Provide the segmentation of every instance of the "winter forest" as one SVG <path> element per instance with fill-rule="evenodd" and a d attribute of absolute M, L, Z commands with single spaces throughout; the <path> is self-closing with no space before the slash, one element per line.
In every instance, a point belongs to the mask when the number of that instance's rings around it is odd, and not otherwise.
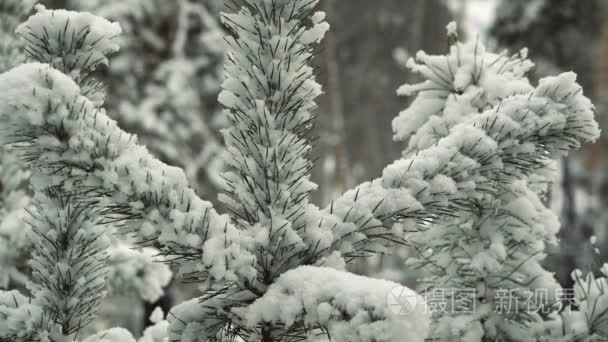
<path fill-rule="evenodd" d="M 608 142 L 601 133 L 608 121 L 608 0 L 0 0 L 0 342 L 533 342 L 575 342 L 608 341 Z"/>

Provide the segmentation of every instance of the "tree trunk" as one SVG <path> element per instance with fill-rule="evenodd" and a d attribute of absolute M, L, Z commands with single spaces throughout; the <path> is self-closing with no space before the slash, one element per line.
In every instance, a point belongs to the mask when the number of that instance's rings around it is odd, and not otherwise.
<path fill-rule="evenodd" d="M 598 47 L 595 68 L 595 74 L 593 98 L 594 101 L 599 101 L 606 95 L 608 82 L 608 21 L 604 21 L 601 29 L 599 45 Z M 592 170 L 596 169 L 601 165 L 602 149 L 599 141 L 589 146 L 589 153 L 587 161 L 587 166 Z"/>
<path fill-rule="evenodd" d="M 322 176 L 324 185 L 323 188 L 327 190 L 322 194 L 322 202 L 325 203 L 346 190 L 348 185 L 347 179 L 349 166 L 346 142 L 346 134 L 344 118 L 343 101 L 340 78 L 340 69 L 338 61 L 336 35 L 332 29 L 325 35 L 324 44 L 324 62 L 327 73 L 327 92 L 329 104 L 330 128 L 330 134 L 329 148 L 325 149 L 332 155 L 326 155 L 325 158 L 334 158 L 334 167 L 326 174 L 324 171 Z M 334 11 L 334 0 L 322 0 L 321 5 L 323 10 L 325 11 L 330 22 L 336 22 Z"/>

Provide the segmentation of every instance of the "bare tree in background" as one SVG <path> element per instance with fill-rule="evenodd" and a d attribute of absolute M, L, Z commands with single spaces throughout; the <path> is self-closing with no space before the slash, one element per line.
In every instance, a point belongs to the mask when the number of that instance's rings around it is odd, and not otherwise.
<path fill-rule="evenodd" d="M 349 165 L 344 116 L 342 88 L 340 76 L 340 66 L 338 62 L 338 50 L 335 32 L 330 30 L 326 35 L 323 45 L 323 59 L 327 80 L 327 89 L 326 93 L 328 105 L 327 118 L 329 124 L 319 128 L 321 156 L 321 173 L 320 182 L 324 191 L 318 195 L 322 203 L 326 203 L 337 195 L 346 190 L 348 186 Z M 329 20 L 333 21 L 335 17 L 335 0 L 321 0 L 320 5 L 325 12 Z"/>
<path fill-rule="evenodd" d="M 341 88 L 340 94 L 335 93 L 330 79 L 332 72 L 328 69 L 326 59 L 321 66 L 320 80 L 328 86 L 327 93 L 320 100 L 320 113 L 327 113 L 338 107 L 334 95 L 342 98 L 341 105 L 343 114 L 345 147 L 348 173 L 353 184 L 377 176 L 384 166 L 400 154 L 400 148 L 393 143 L 391 135 L 386 133 L 391 126 L 391 119 L 403 108 L 405 100 L 395 95 L 395 90 L 402 82 L 405 68 L 395 61 L 391 52 L 398 48 L 404 48 L 410 55 L 421 49 L 431 52 L 444 51 L 446 46 L 444 28 L 451 19 L 449 11 L 442 0 L 354 0 L 342 1 L 328 0 L 328 4 L 334 3 L 327 11 L 332 23 L 334 35 L 327 40 L 335 39 L 335 56 L 339 69 L 337 81 Z M 328 115 L 321 115 L 319 125 L 323 127 L 334 127 L 329 120 Z M 321 164 L 314 172 L 314 178 L 320 183 L 321 173 Z M 326 42 L 323 47 L 325 56 L 332 54 L 328 49 L 332 42 Z M 322 202 L 320 194 L 316 194 L 315 201 Z M 320 151 L 322 161 L 325 152 Z M 420 11 L 412 11 L 418 7 Z"/>

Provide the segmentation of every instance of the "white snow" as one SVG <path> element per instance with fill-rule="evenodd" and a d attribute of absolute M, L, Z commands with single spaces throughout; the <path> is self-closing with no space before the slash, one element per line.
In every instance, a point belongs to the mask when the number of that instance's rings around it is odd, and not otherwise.
<path fill-rule="evenodd" d="M 368 278 L 341 271 L 321 267 L 303 266 L 283 274 L 268 290 L 265 294 L 251 305 L 239 311 L 251 327 L 266 322 L 284 322 L 288 327 L 300 321 L 312 327 L 320 326 L 327 328 L 332 341 L 341 342 L 401 342 L 405 337 L 409 341 L 424 341 L 429 329 L 430 317 L 424 310 L 425 305 L 423 299 L 413 291 L 393 282 Z M 399 302 L 395 304 L 386 300 L 395 289 L 400 290 Z M 391 304 L 411 308 L 411 312 L 406 313 L 391 309 Z"/>

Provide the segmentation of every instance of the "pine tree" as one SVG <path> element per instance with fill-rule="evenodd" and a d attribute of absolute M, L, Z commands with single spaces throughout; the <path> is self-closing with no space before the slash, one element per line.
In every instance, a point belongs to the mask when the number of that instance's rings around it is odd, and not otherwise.
<path fill-rule="evenodd" d="M 327 225 L 339 218 L 329 209 L 325 214 L 305 202 L 312 187 L 307 175 L 310 164 L 303 157 L 310 146 L 305 134 L 310 127 L 313 101 L 321 92 L 307 63 L 312 56 L 311 44 L 320 40 L 327 27 L 321 14 L 314 15 L 312 29 L 305 26 L 315 4 L 290 1 L 282 4 L 264 4 L 251 12 L 244 8 L 236 14 L 226 15 L 226 21 L 253 20 L 256 25 L 266 24 L 273 28 L 261 38 L 280 43 L 272 49 L 253 32 L 241 31 L 242 41 L 228 39 L 233 43 L 257 44 L 266 59 L 283 45 L 282 59 L 274 61 L 275 77 L 287 83 L 268 84 L 268 88 L 250 88 L 259 98 L 249 114 L 255 119 L 255 110 L 266 108 L 282 118 L 280 122 L 265 121 L 274 128 L 271 139 L 249 142 L 277 146 L 275 158 L 281 155 L 284 170 L 275 169 L 273 173 L 260 173 L 261 169 L 253 169 L 249 175 L 238 172 L 239 154 L 248 153 L 237 142 L 228 140 L 236 172 L 225 176 L 235 190 L 257 177 L 265 177 L 272 195 L 268 204 L 257 191 L 228 194 L 245 197 L 249 204 L 263 205 L 260 212 L 253 211 L 255 207 L 232 207 L 234 220 L 216 213 L 211 204 L 200 199 L 188 185 L 183 171 L 168 166 L 155 159 L 131 136 L 123 132 L 97 107 L 102 96 L 79 91 L 78 82 L 92 66 L 82 65 L 76 70 L 67 70 L 55 47 L 65 41 L 51 42 L 40 61 L 53 63 L 53 67 L 37 64 L 26 64 L 3 75 L 3 83 L 11 88 L 2 93 L 14 100 L 4 106 L 22 108 L 4 127 L 19 134 L 2 134 L 8 141 L 20 145 L 22 154 L 38 171 L 32 183 L 35 189 L 56 185 L 75 192 L 100 207 L 104 223 L 121 223 L 125 232 L 133 231 L 146 241 L 152 240 L 164 246 L 163 251 L 187 279 L 198 280 L 213 291 L 201 299 L 178 306 L 174 311 L 169 329 L 172 338 L 198 331 L 198 339 L 215 339 L 222 329 L 230 336 L 239 335 L 267 340 L 295 339 L 326 330 L 339 337 L 345 331 L 364 340 L 394 340 L 409 327 L 423 337 L 425 327 L 390 313 L 384 303 L 385 292 L 398 284 L 368 279 L 366 285 L 350 294 L 340 285 L 344 281 L 360 280 L 357 276 L 319 266 L 297 269 L 301 265 L 322 265 L 341 259 L 336 253 L 338 241 L 320 241 L 332 235 Z M 333 289 L 329 292 L 321 291 L 310 304 L 324 308 L 326 314 L 307 317 L 309 310 L 290 313 L 291 321 L 282 323 L 260 317 L 254 306 L 249 314 L 241 309 L 268 291 L 272 299 L 275 293 L 267 289 L 280 275 L 290 270 L 293 278 L 313 276 Z M 65 12 L 54 11 L 29 20 L 26 26 L 33 36 L 45 37 L 44 32 L 63 26 L 59 23 Z M 253 67 L 234 45 L 233 60 L 226 68 L 229 73 Z M 234 128 L 226 132 L 227 137 L 237 134 L 251 134 L 234 110 Z M 222 100 L 227 104 L 231 96 L 237 98 L 234 78 L 229 78 Z M 109 46 L 103 37 L 92 52 L 99 55 Z M 213 320 L 200 321 L 212 308 L 214 303 Z M 281 286 L 296 286 L 287 276 Z M 69 22 L 74 26 L 80 17 L 72 15 Z M 98 33 L 96 25 L 89 24 L 93 36 Z M 368 293 L 369 299 L 350 301 Z M 268 15 L 281 8 L 282 16 Z M 424 322 L 424 315 L 415 315 L 416 320 Z M 222 307 L 236 307 L 222 313 Z M 284 102 L 272 104 L 275 97 Z M 345 230 L 353 224 L 343 223 Z M 273 262 L 270 258 L 274 253 L 278 253 Z M 40 144 L 48 138 L 52 143 Z M 317 221 L 325 215 L 326 221 Z M 100 19 L 88 18 L 95 23 Z"/>
<path fill-rule="evenodd" d="M 557 300 L 556 295 L 561 289 L 551 273 L 542 267 L 545 245 L 556 244 L 559 225 L 556 215 L 542 203 L 550 187 L 555 167 L 553 162 L 568 149 L 579 147 L 581 142 L 593 140 L 599 132 L 593 118 L 593 107 L 575 81 L 575 75 L 571 73 L 541 80 L 535 89 L 525 76 L 533 65 L 527 58 L 526 49 L 512 56 L 487 52 L 478 40 L 464 44 L 456 41 L 455 24 L 449 24 L 451 47 L 447 55 L 430 56 L 421 51 L 407 65 L 425 79 L 416 85 L 405 85 L 398 91 L 403 95 L 417 95 L 411 106 L 393 121 L 396 138 L 408 142 L 404 155 L 409 158 L 439 143 L 463 122 L 473 121 L 486 128 L 490 145 L 507 143 L 521 134 L 512 125 L 528 120 L 530 115 L 538 115 L 537 148 L 527 143 L 513 147 L 502 164 L 487 164 L 484 168 L 500 170 L 507 179 L 476 181 L 478 194 L 469 198 L 471 202 L 466 214 L 447 215 L 406 236 L 419 254 L 410 263 L 429 274 L 425 281 L 427 296 L 435 300 L 434 324 L 432 339 L 442 341 L 531 341 L 539 334 L 538 327 L 543 325 L 543 317 Z M 495 120 L 488 113 L 511 112 L 514 122 Z M 555 142 L 562 141 L 557 147 L 549 148 L 545 141 Z M 522 171 L 526 174 L 517 180 L 510 177 Z M 564 131 L 550 138 L 554 129 Z M 554 115 L 557 110 L 566 116 L 559 118 Z M 562 126 L 576 122 L 569 130 Z"/>
<path fill-rule="evenodd" d="M 86 200 L 76 199 L 76 195 L 63 185 L 50 184 L 38 184 L 29 221 L 31 231 L 29 235 L 33 248 L 30 263 L 33 278 L 27 283 L 30 299 L 16 291 L 1 294 L 4 305 L 0 309 L 0 315 L 4 318 L 0 330 L 0 339 L 8 341 L 64 341 L 73 340 L 83 328 L 93 320 L 97 307 L 104 295 L 107 250 L 109 246 L 101 216 Z M 74 87 L 90 96 L 92 101 L 101 105 L 101 99 L 95 91 L 100 84 L 91 76 L 104 61 L 104 54 L 116 48 L 95 28 L 107 29 L 110 23 L 86 15 L 71 18 L 76 20 L 71 27 L 65 12 L 57 12 L 57 18 L 40 13 L 30 18 L 27 24 L 18 28 L 26 42 L 24 50 L 51 65 L 43 67 L 51 70 L 52 66 L 70 75 L 79 85 Z M 41 73 L 29 73 L 24 70 L 23 77 L 43 77 Z M 5 86 L 15 86 L 14 79 L 6 80 Z M 11 107 L 11 100 L 6 100 L 3 105 L 5 110 Z M 52 80 L 46 77 L 43 82 L 53 88 Z M 47 105 L 49 109 L 53 106 L 50 96 Z M 4 74 L 14 73 L 18 67 Z M 18 151 L 22 146 L 18 143 L 15 147 Z M 56 24 L 63 19 L 62 26 Z M 35 171 L 32 185 L 37 176 Z M 45 9 L 38 7 L 42 13 Z M 34 32 L 41 33 L 37 37 Z"/>
<path fill-rule="evenodd" d="M 174 308 L 164 323 L 169 341 L 301 341 L 327 335 L 333 341 L 422 341 L 429 332 L 429 322 L 421 297 L 395 283 L 358 276 L 344 270 L 347 262 L 383 251 L 391 244 L 406 243 L 412 232 L 426 227 L 428 235 L 451 219 L 465 220 L 474 216 L 486 199 L 500 195 L 504 188 L 520 183 L 526 199 L 537 198 L 525 188 L 526 181 L 553 159 L 595 138 L 598 133 L 590 103 L 581 93 L 572 73 L 545 79 L 535 88 L 523 85 L 508 89 L 500 106 L 492 106 L 439 132 L 441 137 L 388 166 L 382 176 L 347 192 L 323 209 L 309 203 L 310 192 L 317 187 L 310 180 L 310 132 L 314 119 L 315 99 L 322 91 L 308 62 L 314 57 L 314 47 L 329 28 L 322 13 L 314 12 L 316 0 L 245 0 L 242 6 L 222 16 L 230 35 L 221 102 L 226 108 L 232 125 L 223 132 L 230 157 L 230 169 L 225 175 L 226 189 L 221 199 L 230 214 L 222 215 L 192 190 L 183 171 L 156 160 L 133 136 L 122 131 L 99 107 L 102 97 L 88 89 L 100 90 L 86 61 L 106 62 L 104 55 L 116 49 L 111 39 L 117 28 L 93 16 L 62 12 L 43 12 L 26 24 L 32 36 L 42 38 L 29 43 L 40 63 L 24 64 L 0 76 L 0 136 L 3 143 L 17 145 L 23 158 L 36 170 L 31 187 L 43 194 L 51 187 L 95 209 L 95 227 L 110 224 L 119 225 L 122 232 L 162 246 L 161 251 L 183 279 L 199 283 L 204 295 Z M 0 296 L 0 313 L 9 319 L 36 322 L 40 311 L 27 307 L 25 297 L 5 293 Z M 45 33 L 71 32 L 63 28 L 86 21 L 87 38 L 80 40 L 97 59 L 71 59 L 67 35 Z M 476 62 L 469 62 L 457 78 L 462 85 L 482 78 Z M 413 310 L 403 315 L 392 312 L 385 300 L 394 289 L 402 289 L 398 303 Z M 109 330 L 86 340 L 134 340 L 121 330 Z M 459 52 L 449 59 L 432 59 L 444 67 L 459 60 Z M 429 90 L 448 95 L 451 88 L 438 90 L 428 81 Z M 441 77 L 431 75 L 433 69 L 422 69 L 428 76 L 442 84 Z M 13 332 L 0 325 L 0 338 Z M 532 210 L 531 220 L 545 212 Z M 503 200 L 516 199 L 510 191 Z"/>
<path fill-rule="evenodd" d="M 90 42 L 91 37 L 105 37 L 103 31 L 106 21 L 100 20 L 89 22 L 93 16 L 82 15 L 73 17 L 71 23 L 68 19 L 68 14 L 53 16 L 53 12 L 38 7 L 39 14 L 33 16 L 24 24 L 19 27 L 17 31 L 22 40 L 26 42 L 26 50 L 30 57 L 41 62 L 51 63 L 54 67 L 69 75 L 77 82 L 96 107 L 101 105 L 104 101 L 103 85 L 96 75 L 100 67 L 108 62 L 104 55 L 119 48 L 116 44 L 110 46 L 108 51 L 95 48 L 100 42 Z M 135 293 L 145 301 L 154 302 L 161 296 L 163 287 L 167 285 L 171 277 L 171 273 L 167 266 L 155 262 L 155 254 L 154 249 L 150 248 L 142 252 L 136 250 L 124 251 L 130 247 L 128 242 L 123 239 L 111 238 L 111 245 L 108 252 L 108 264 L 109 268 L 108 289 L 111 294 Z M 113 31 L 114 36 L 105 39 L 112 41 L 116 39 L 117 30 Z M 62 55 L 59 60 L 56 55 Z M 23 237 L 28 233 L 24 232 Z M 125 254 L 129 255 L 128 259 Z"/>
<path fill-rule="evenodd" d="M 538 66 L 533 76 L 538 77 L 560 70 L 573 70 L 577 72 L 579 82 L 586 90 L 596 104 L 601 107 L 601 95 L 597 96 L 596 82 L 600 73 L 595 68 L 597 61 L 603 59 L 596 54 L 600 38 L 601 18 L 603 0 L 594 0 L 583 2 L 572 0 L 544 0 L 526 1 L 515 0 L 511 1 L 499 1 L 494 22 L 491 28 L 490 33 L 500 45 L 510 48 L 519 48 L 524 45 L 530 48 Z M 590 237 L 604 230 L 598 226 L 600 219 L 586 220 L 593 215 L 594 196 L 599 188 L 601 181 L 588 164 L 586 154 L 591 148 L 587 148 L 578 153 L 575 153 L 560 161 L 560 178 L 552 196 L 554 206 L 561 206 L 560 220 L 563 226 L 558 235 L 560 239 L 559 247 L 552 250 L 547 262 L 556 272 L 558 281 L 565 287 L 571 288 L 574 284 L 569 274 L 576 268 L 587 268 L 594 256 L 589 245 Z"/>

